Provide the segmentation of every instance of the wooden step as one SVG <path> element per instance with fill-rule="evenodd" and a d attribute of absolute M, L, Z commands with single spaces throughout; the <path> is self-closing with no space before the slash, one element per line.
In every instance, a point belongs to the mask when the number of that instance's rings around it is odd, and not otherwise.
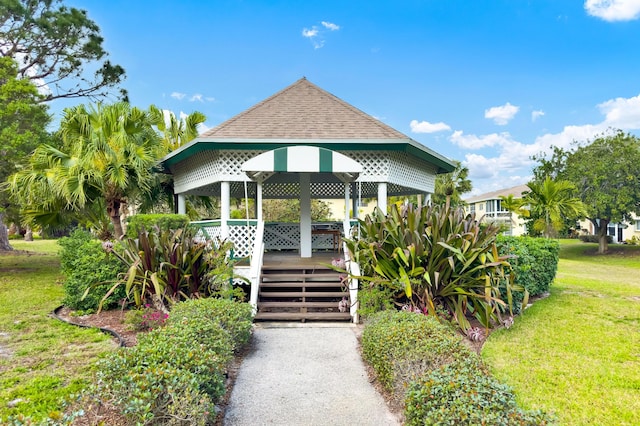
<path fill-rule="evenodd" d="M 276 282 L 262 282 L 260 286 L 262 288 L 281 288 L 285 287 L 294 288 L 339 288 L 343 285 L 339 282 L 307 282 L 303 283 L 299 282 L 287 282 L 280 281 Z"/>
<path fill-rule="evenodd" d="M 333 308 L 338 309 L 338 305 L 339 301 L 323 302 L 296 302 L 291 301 L 287 302 L 258 302 L 258 311 L 262 308 L 272 309 L 273 308 Z"/>
<path fill-rule="evenodd" d="M 279 320 L 323 320 L 332 321 L 341 320 L 350 321 L 352 316 L 347 312 L 343 313 L 337 312 L 258 312 L 254 318 L 256 320 L 272 320 L 270 321 Z"/>
<path fill-rule="evenodd" d="M 269 291 L 265 292 L 261 290 L 258 294 L 262 297 L 277 298 L 300 298 L 304 297 L 321 298 L 328 298 L 348 296 L 350 294 L 347 292 L 307 292 L 303 291 L 295 292 L 271 292 Z"/>
<path fill-rule="evenodd" d="M 265 271 L 296 271 L 294 270 L 303 271 L 307 271 L 311 273 L 314 271 L 334 271 L 329 266 L 321 265 L 263 265 L 262 270 Z"/>
<path fill-rule="evenodd" d="M 272 280 L 297 280 L 295 281 L 304 280 L 322 280 L 320 279 L 329 280 L 340 280 L 341 278 L 340 274 L 336 273 L 317 273 L 311 274 L 289 273 L 263 273 L 261 277 L 264 282 L 265 279 Z"/>

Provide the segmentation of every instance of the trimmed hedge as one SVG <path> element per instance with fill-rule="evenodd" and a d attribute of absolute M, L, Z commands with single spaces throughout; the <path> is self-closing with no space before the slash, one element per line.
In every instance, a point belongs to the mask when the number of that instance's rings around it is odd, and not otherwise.
<path fill-rule="evenodd" d="M 458 335 L 445 325 L 441 324 L 433 317 L 411 312 L 402 312 L 388 310 L 380 312 L 371 316 L 368 321 L 363 332 L 361 341 L 363 357 L 375 370 L 378 381 L 389 391 L 398 393 L 397 397 L 401 398 L 404 391 L 409 383 L 422 375 L 427 371 L 435 369 L 454 361 L 472 356 L 471 352 Z"/>
<path fill-rule="evenodd" d="M 510 388 L 491 377 L 478 360 L 473 357 L 466 360 L 452 363 L 430 372 L 418 381 L 411 384 L 406 394 L 405 409 L 406 425 L 414 426 L 429 425 L 483 425 L 534 426 L 551 424 L 552 420 L 541 411 L 525 411 L 518 407 L 515 397 Z"/>
<path fill-rule="evenodd" d="M 138 336 L 138 345 L 131 348 L 124 348 L 110 355 L 98 363 L 96 383 L 90 392 L 93 396 L 118 406 L 127 417 L 136 424 L 172 424 L 179 418 L 185 424 L 209 425 L 215 418 L 215 406 L 225 394 L 225 375 L 228 364 L 233 356 L 233 350 L 249 340 L 251 326 L 251 309 L 249 305 L 231 301 L 207 299 L 178 302 L 171 312 L 166 326 Z"/>
<path fill-rule="evenodd" d="M 511 265 L 514 276 L 514 283 L 523 287 L 528 291 L 530 296 L 537 296 L 549 291 L 550 286 L 555 278 L 558 266 L 560 246 L 558 240 L 528 237 L 499 236 L 496 243 L 500 254 L 514 256 L 508 260 Z M 523 292 L 513 292 L 514 302 L 514 308 L 517 312 L 523 299 Z"/>
<path fill-rule="evenodd" d="M 63 285 L 65 293 L 63 304 L 76 311 L 93 312 L 97 310 L 102 298 L 116 282 L 119 274 L 125 272 L 125 267 L 116 257 L 107 253 L 103 248 L 101 242 L 95 239 L 88 231 L 77 229 L 69 236 L 61 239 L 57 242 L 61 247 L 60 253 L 61 269 L 66 278 Z M 119 301 L 126 297 L 124 286 L 120 286 L 106 301 L 103 306 L 106 309 L 116 307 Z M 93 287 L 84 299 L 83 295 L 88 287 Z"/>
<path fill-rule="evenodd" d="M 410 312 L 383 311 L 372 316 L 365 326 L 361 340 L 363 357 L 374 368 L 378 380 L 397 402 L 404 402 L 406 424 L 411 425 L 543 425 L 551 423 L 549 417 L 541 412 L 530 412 L 520 409 L 511 390 L 491 376 L 477 354 L 465 345 L 458 334 L 432 317 Z"/>
<path fill-rule="evenodd" d="M 179 324 L 186 318 L 201 321 L 217 321 L 231 336 L 233 345 L 235 350 L 248 343 L 251 335 L 252 313 L 252 309 L 250 305 L 246 303 L 240 303 L 229 300 L 214 298 L 203 298 L 177 304 L 172 308 L 171 313 L 167 321 L 167 325 Z"/>
<path fill-rule="evenodd" d="M 137 238 L 139 232 L 143 230 L 143 229 L 149 231 L 157 227 L 163 230 L 174 230 L 186 227 L 190 222 L 187 215 L 177 214 L 137 214 L 127 218 L 127 225 L 126 236 L 132 238 Z"/>

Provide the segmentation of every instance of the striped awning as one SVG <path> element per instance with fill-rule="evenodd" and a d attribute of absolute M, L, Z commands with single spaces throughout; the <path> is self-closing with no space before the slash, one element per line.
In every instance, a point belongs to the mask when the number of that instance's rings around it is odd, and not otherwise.
<path fill-rule="evenodd" d="M 247 175 L 253 179 L 257 178 L 261 175 L 280 172 L 297 173 L 332 173 L 338 176 L 342 181 L 354 181 L 362 171 L 362 167 L 360 163 L 340 153 L 323 148 L 312 146 L 291 146 L 277 149 L 263 153 L 245 162 L 241 168 Z"/>

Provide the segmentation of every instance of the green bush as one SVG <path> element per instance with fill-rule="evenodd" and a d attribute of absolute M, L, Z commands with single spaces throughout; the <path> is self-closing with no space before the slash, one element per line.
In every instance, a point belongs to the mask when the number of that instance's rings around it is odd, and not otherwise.
<path fill-rule="evenodd" d="M 497 240 L 497 244 L 500 254 L 514 256 L 509 259 L 514 277 L 514 282 L 528 291 L 529 295 L 536 296 L 548 292 L 557 272 L 559 257 L 559 242 L 555 240 L 542 238 L 500 236 Z M 522 292 L 514 291 L 514 299 L 522 300 Z"/>
<path fill-rule="evenodd" d="M 97 310 L 103 297 L 117 280 L 119 273 L 124 272 L 124 267 L 118 259 L 104 250 L 101 242 L 93 238 L 89 232 L 77 229 L 69 236 L 61 239 L 57 242 L 61 247 L 60 253 L 61 269 L 66 278 L 63 285 L 65 293 L 63 304 L 74 310 L 90 312 Z M 126 296 L 123 288 L 111 294 L 104 302 L 104 308 L 113 308 Z M 84 293 L 88 288 L 92 288 L 84 298 Z"/>
<path fill-rule="evenodd" d="M 156 227 L 162 230 L 176 230 L 186 227 L 189 223 L 189 219 L 187 215 L 175 214 L 137 214 L 127 218 L 127 227 L 126 236 L 135 239 L 142 230 L 150 231 L 156 228 Z"/>
<path fill-rule="evenodd" d="M 139 336 L 137 346 L 119 350 L 98 363 L 96 383 L 91 392 L 97 397 L 117 405 L 133 422 L 145 424 L 170 424 L 172 419 L 181 418 L 185 424 L 211 424 L 214 406 L 225 394 L 225 375 L 227 366 L 233 355 L 233 350 L 248 341 L 251 325 L 251 309 L 249 305 L 223 300 L 201 299 L 176 303 L 165 326 Z"/>
<path fill-rule="evenodd" d="M 599 236 L 595 235 L 581 235 L 578 237 L 582 242 L 591 243 L 599 243 Z M 607 239 L 608 244 L 612 244 L 613 242 L 613 237 L 609 235 L 608 234 Z"/>
<path fill-rule="evenodd" d="M 468 358 L 467 360 L 454 362 L 428 372 L 418 381 L 411 383 L 405 399 L 405 416 L 407 425 L 516 425 L 520 426 L 529 425 L 533 426 L 550 424 L 553 420 L 540 411 L 525 411 L 518 407 L 512 391 L 506 386 L 490 376 L 477 358 Z"/>
<path fill-rule="evenodd" d="M 378 312 L 386 310 L 395 310 L 395 306 L 393 303 L 393 290 L 387 287 L 379 286 L 373 283 L 370 284 L 364 283 L 358 292 L 358 314 L 365 320 L 372 315 Z"/>
<path fill-rule="evenodd" d="M 235 351 L 248 342 L 251 335 L 252 319 L 252 307 L 247 303 L 242 303 L 229 300 L 214 298 L 201 298 L 203 299 L 190 300 L 174 304 L 167 322 L 168 325 L 180 324 L 185 317 L 195 321 L 210 321 L 219 323 L 231 336 Z"/>
<path fill-rule="evenodd" d="M 384 311 L 370 317 L 363 332 L 361 340 L 363 357 L 375 370 L 378 381 L 388 390 L 395 393 L 398 398 L 402 398 L 408 384 L 430 370 L 436 369 L 457 360 L 475 356 L 462 341 L 460 336 L 450 328 L 440 323 L 434 317 L 410 312 Z"/>

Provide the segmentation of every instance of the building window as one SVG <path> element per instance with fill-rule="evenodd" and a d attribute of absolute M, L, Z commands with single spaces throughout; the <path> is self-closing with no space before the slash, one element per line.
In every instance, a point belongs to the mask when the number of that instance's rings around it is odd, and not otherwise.
<path fill-rule="evenodd" d="M 476 206 L 475 203 L 469 206 L 469 209 L 470 213 L 475 213 Z M 638 222 L 640 222 L 639 220 Z"/>
<path fill-rule="evenodd" d="M 486 202 L 486 212 L 490 213 L 494 211 L 494 201 L 496 200 L 489 200 L 487 201 Z"/>
<path fill-rule="evenodd" d="M 636 231 L 640 232 L 640 220 L 636 220 L 635 223 L 635 231 Z"/>

